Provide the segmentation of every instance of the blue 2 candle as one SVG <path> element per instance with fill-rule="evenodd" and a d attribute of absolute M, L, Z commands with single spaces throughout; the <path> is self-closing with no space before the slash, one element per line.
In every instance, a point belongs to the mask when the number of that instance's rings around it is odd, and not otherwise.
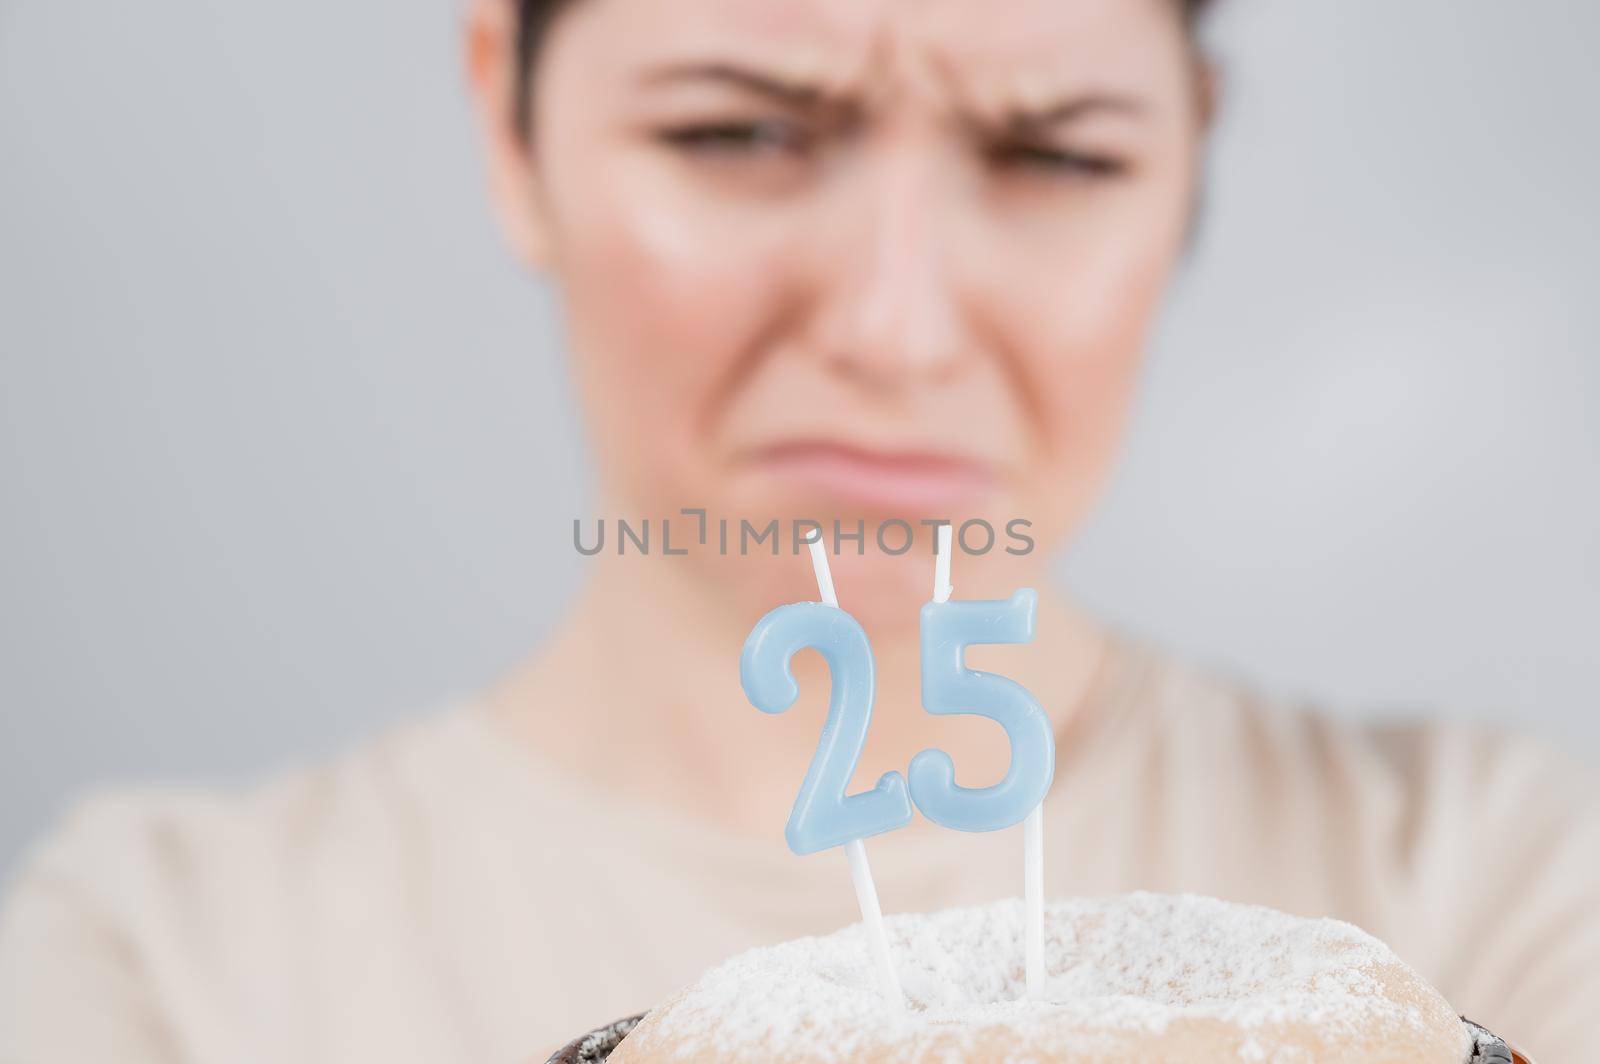
<path fill-rule="evenodd" d="M 875 666 L 868 638 L 856 619 L 836 606 L 811 602 L 786 605 L 769 612 L 754 628 L 745 643 L 740 662 L 741 681 L 748 700 L 764 713 L 779 714 L 795 703 L 799 692 L 789 662 L 801 649 L 816 648 L 825 658 L 831 674 L 830 704 L 819 744 L 800 789 L 785 831 L 787 843 L 795 854 L 808 854 L 900 828 L 910 822 L 912 810 L 905 778 L 898 772 L 885 773 L 871 791 L 854 795 L 845 793 L 858 764 L 870 722 L 875 694 Z"/>

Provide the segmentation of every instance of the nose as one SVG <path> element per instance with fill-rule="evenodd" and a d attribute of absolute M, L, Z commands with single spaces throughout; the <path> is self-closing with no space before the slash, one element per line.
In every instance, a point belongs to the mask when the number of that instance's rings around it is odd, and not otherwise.
<path fill-rule="evenodd" d="M 953 278 L 953 259 L 944 218 L 951 205 L 941 203 L 940 173 L 916 152 L 861 165 L 852 188 L 839 188 L 836 236 L 825 265 L 817 324 L 819 349 L 834 370 L 876 390 L 891 390 L 945 376 L 959 364 L 964 342 L 960 306 Z"/>

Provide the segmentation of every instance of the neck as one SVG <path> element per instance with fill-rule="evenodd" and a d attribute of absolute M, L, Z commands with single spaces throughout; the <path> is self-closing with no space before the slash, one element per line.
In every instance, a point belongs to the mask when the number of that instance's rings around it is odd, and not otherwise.
<path fill-rule="evenodd" d="M 741 831 L 768 833 L 785 819 L 814 750 L 826 711 L 829 684 L 825 666 L 817 654 L 798 655 L 791 666 L 802 693 L 794 707 L 775 717 L 760 713 L 746 702 L 737 677 L 740 648 L 756 616 L 741 617 L 711 580 L 697 579 L 691 564 L 662 564 L 660 559 L 598 557 L 568 619 L 543 650 L 489 693 L 490 708 L 542 757 L 572 774 L 637 798 Z M 963 785 L 992 784 L 1003 775 L 1011 753 L 1001 730 L 982 718 L 929 716 L 920 705 L 920 652 L 914 609 L 909 624 L 870 632 L 877 669 L 877 694 L 871 727 L 852 791 L 868 788 L 884 771 L 904 770 L 913 754 L 931 746 L 952 752 Z M 1036 641 L 1030 647 L 977 647 L 969 652 L 969 664 L 1006 674 L 1029 688 L 1050 714 L 1058 736 L 1081 704 L 1104 649 L 1104 637 L 1053 590 L 1041 588 Z"/>

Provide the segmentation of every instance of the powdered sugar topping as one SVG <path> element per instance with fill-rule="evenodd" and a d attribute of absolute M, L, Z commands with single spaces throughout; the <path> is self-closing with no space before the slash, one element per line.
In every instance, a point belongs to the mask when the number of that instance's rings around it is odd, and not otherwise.
<path fill-rule="evenodd" d="M 759 1059 L 763 1052 L 820 1059 L 848 1058 L 862 1047 L 902 1041 L 936 1027 L 940 1034 L 1040 1025 L 1106 1034 L 1158 1033 L 1179 1020 L 1217 1021 L 1246 1031 L 1286 1024 L 1311 1024 L 1321 1037 L 1360 1036 L 1374 1027 L 1425 1022 L 1417 1007 L 1383 994 L 1379 975 L 1401 964 L 1383 943 L 1346 922 L 1297 918 L 1265 908 L 1232 904 L 1198 896 L 1137 893 L 1100 900 L 1060 900 L 1045 909 L 1046 992 L 1042 1001 L 1026 1000 L 1023 966 L 1023 911 L 1020 901 L 885 919 L 896 966 L 909 1006 L 902 1012 L 884 1008 L 861 927 L 746 952 L 710 971 L 667 1011 L 654 1035 L 702 1052 L 709 1045 L 730 1058 Z M 1240 1060 L 1271 1059 L 1247 1036 L 1236 1051 Z"/>

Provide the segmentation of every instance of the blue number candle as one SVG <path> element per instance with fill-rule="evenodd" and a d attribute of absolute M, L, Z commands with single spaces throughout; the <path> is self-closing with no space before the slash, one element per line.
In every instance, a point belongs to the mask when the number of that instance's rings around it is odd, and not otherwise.
<path fill-rule="evenodd" d="M 790 658 L 804 648 L 814 648 L 824 656 L 831 674 L 830 702 L 819 744 L 797 796 L 784 836 L 795 854 L 812 853 L 906 826 L 913 815 L 905 779 L 899 772 L 885 773 L 871 791 L 850 796 L 845 791 L 855 772 L 870 722 L 875 692 L 875 667 L 868 638 L 856 619 L 836 606 L 812 602 L 781 606 L 768 613 L 748 635 L 740 660 L 741 681 L 748 700 L 764 713 L 782 713 L 796 701 L 799 690 L 790 668 Z"/>
<path fill-rule="evenodd" d="M 948 753 L 932 748 L 916 754 L 908 768 L 911 798 L 926 817 L 942 826 L 972 832 L 997 830 L 1022 822 L 1037 808 L 1052 784 L 1055 761 L 1054 737 L 1048 717 L 1027 689 L 1005 677 L 965 667 L 964 652 L 969 645 L 1025 643 L 1033 639 L 1037 596 L 1032 589 L 1022 589 L 1006 600 L 931 601 L 920 612 L 922 701 L 930 714 L 974 714 L 994 720 L 1006 730 L 1013 753 L 1005 778 L 991 787 L 971 788 L 956 785 L 954 764 Z"/>

